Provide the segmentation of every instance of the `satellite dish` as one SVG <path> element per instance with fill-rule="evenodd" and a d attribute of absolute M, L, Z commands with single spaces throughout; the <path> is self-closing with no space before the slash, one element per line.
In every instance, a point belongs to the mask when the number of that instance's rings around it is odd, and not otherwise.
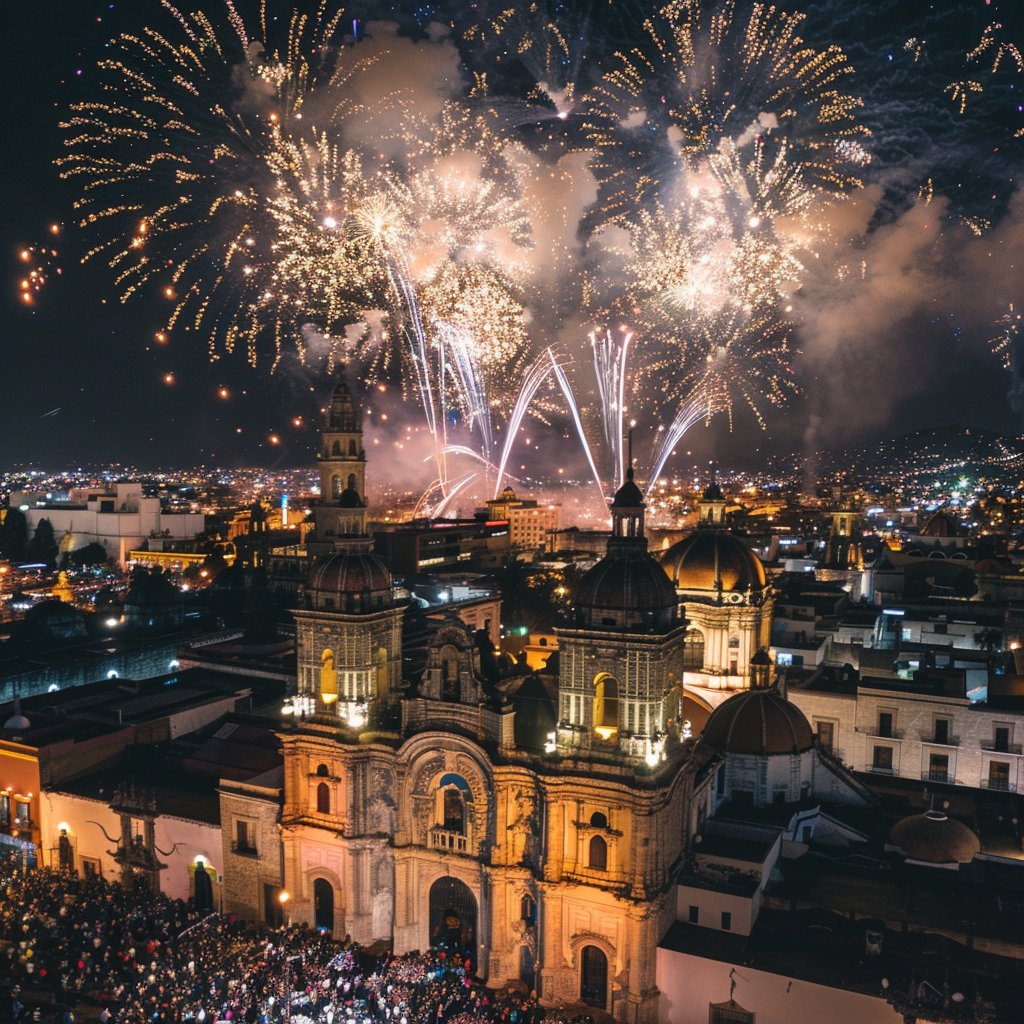
<path fill-rule="evenodd" d="M 963 993 L 958 992 L 954 992 L 951 997 L 952 1001 L 958 1004 L 963 1002 L 965 997 L 964 997 Z"/>
<path fill-rule="evenodd" d="M 942 805 L 944 810 L 948 810 L 950 805 L 950 804 L 948 800 L 944 800 Z"/>
<path fill-rule="evenodd" d="M 881 980 L 881 986 L 883 990 L 888 990 L 890 986 L 889 978 L 883 977 Z"/>

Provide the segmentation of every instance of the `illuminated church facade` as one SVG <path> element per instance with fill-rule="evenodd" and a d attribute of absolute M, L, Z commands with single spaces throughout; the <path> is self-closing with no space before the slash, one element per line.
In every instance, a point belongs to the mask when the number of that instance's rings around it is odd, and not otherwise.
<path fill-rule="evenodd" d="M 369 946 L 378 942 L 402 953 L 438 944 L 470 950 L 474 971 L 492 987 L 520 981 L 547 1003 L 587 1003 L 625 1022 L 653 1022 L 659 1017 L 654 951 L 676 917 L 675 873 L 711 805 L 710 788 L 683 740 L 688 671 L 683 662 L 692 632 L 685 575 L 671 576 L 646 550 L 643 495 L 630 477 L 614 497 L 608 553 L 581 579 L 570 623 L 559 629 L 558 680 L 500 680 L 486 670 L 477 640 L 453 615 L 432 633 L 423 674 L 402 687 L 401 605 L 394 597 L 391 576 L 366 536 L 363 449 L 358 417 L 346 391 L 336 393 L 320 453 L 326 480 L 315 516 L 322 553 L 312 567 L 297 617 L 298 693 L 281 729 L 286 784 L 281 825 L 290 916 Z M 771 608 L 763 572 L 736 579 L 711 552 L 717 571 L 697 620 L 710 664 L 695 671 L 701 683 L 756 670 Z M 682 568 L 694 556 L 675 553 Z"/>

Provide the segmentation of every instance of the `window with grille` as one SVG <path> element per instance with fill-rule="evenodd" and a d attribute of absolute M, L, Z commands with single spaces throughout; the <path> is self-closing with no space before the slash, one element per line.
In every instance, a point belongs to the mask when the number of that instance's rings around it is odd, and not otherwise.
<path fill-rule="evenodd" d="M 996 762 L 994 761 L 989 763 L 988 784 L 988 788 L 997 790 L 1008 791 L 1010 787 L 1009 783 L 1010 775 L 1010 764 L 1007 762 Z"/>
<path fill-rule="evenodd" d="M 834 723 L 829 722 L 820 721 L 816 723 L 817 736 L 818 746 L 825 751 L 832 752 L 834 741 Z"/>
<path fill-rule="evenodd" d="M 254 829 L 251 822 L 244 820 L 236 820 L 235 848 L 236 852 L 243 853 L 255 853 L 254 834 Z"/>
<path fill-rule="evenodd" d="M 709 1004 L 709 1024 L 755 1024 L 756 1018 L 754 1013 L 744 1009 L 731 998 L 728 1002 L 717 1004 Z"/>

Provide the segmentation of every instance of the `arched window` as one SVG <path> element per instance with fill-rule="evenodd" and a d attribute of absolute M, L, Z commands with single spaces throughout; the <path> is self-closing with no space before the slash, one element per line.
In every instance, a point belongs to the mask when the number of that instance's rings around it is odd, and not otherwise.
<path fill-rule="evenodd" d="M 316 777 L 326 778 L 330 775 L 328 767 L 326 764 L 319 764 L 316 770 Z"/>
<path fill-rule="evenodd" d="M 536 925 L 537 919 L 537 906 L 535 901 L 530 895 L 526 894 L 521 898 L 521 919 L 528 924 L 532 925 Z"/>
<path fill-rule="evenodd" d="M 705 642 L 703 633 L 699 629 L 689 628 L 684 636 L 683 661 L 683 669 L 701 670 L 704 666 Z"/>
<path fill-rule="evenodd" d="M 602 950 L 594 946 L 585 946 L 581 952 L 580 997 L 583 1003 L 605 1010 L 607 1003 L 607 983 L 608 965 L 607 958 Z"/>
<path fill-rule="evenodd" d="M 318 784 L 316 792 L 316 797 L 317 813 L 330 814 L 331 810 L 330 803 L 330 788 L 327 783 L 322 782 Z"/>
<path fill-rule="evenodd" d="M 619 725 L 619 705 L 618 684 L 615 678 L 606 674 L 602 674 L 595 679 L 593 705 L 593 724 L 595 732 L 604 740 L 612 739 L 617 733 Z"/>
<path fill-rule="evenodd" d="M 595 812 L 591 815 L 590 822 L 590 826 L 597 828 L 608 828 L 608 818 L 603 812 Z"/>
<path fill-rule="evenodd" d="M 337 456 L 341 456 L 341 449 L 339 441 L 335 440 L 332 447 L 332 455 Z"/>
<path fill-rule="evenodd" d="M 348 489 L 353 490 L 357 490 L 357 479 L 355 473 L 350 473 L 348 477 Z"/>
<path fill-rule="evenodd" d="M 596 835 L 590 839 L 589 848 L 589 867 L 594 870 L 598 870 L 603 871 L 607 870 L 607 844 L 603 837 Z"/>
<path fill-rule="evenodd" d="M 320 691 L 323 703 L 329 705 L 334 703 L 338 697 L 338 686 L 333 651 L 329 648 L 325 648 L 321 655 Z"/>
<path fill-rule="evenodd" d="M 355 439 L 349 439 L 349 455 L 353 455 L 353 456 L 357 454 L 356 443 Z"/>
<path fill-rule="evenodd" d="M 440 650 L 441 668 L 442 698 L 447 701 L 457 701 L 459 697 L 459 674 L 458 651 L 452 644 L 447 644 Z"/>
<path fill-rule="evenodd" d="M 468 783 L 461 775 L 454 773 L 446 773 L 439 781 L 435 809 L 437 826 L 451 832 L 464 836 L 468 835 L 467 828 L 469 821 L 468 811 L 473 799 Z"/>

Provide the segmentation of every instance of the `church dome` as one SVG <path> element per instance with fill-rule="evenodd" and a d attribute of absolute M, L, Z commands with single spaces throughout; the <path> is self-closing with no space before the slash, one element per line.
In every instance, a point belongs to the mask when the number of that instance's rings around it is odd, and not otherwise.
<path fill-rule="evenodd" d="M 743 541 L 726 531 L 706 529 L 698 529 L 673 545 L 661 555 L 661 563 L 665 571 L 679 589 L 717 591 L 716 579 L 721 579 L 721 589 L 726 592 L 742 592 L 748 589 L 761 590 L 767 585 L 763 564 Z"/>
<path fill-rule="evenodd" d="M 84 614 L 63 601 L 54 599 L 44 601 L 35 605 L 26 612 L 25 619 L 26 627 L 36 635 L 50 639 L 77 639 L 87 636 L 87 631 Z"/>
<path fill-rule="evenodd" d="M 334 553 L 316 562 L 310 572 L 306 587 L 306 597 L 311 606 L 321 610 L 349 612 L 374 610 L 392 606 L 392 577 L 385 563 L 375 553 L 364 551 Z"/>
<path fill-rule="evenodd" d="M 709 718 L 700 739 L 700 745 L 719 753 L 743 754 L 760 756 L 804 753 L 814 747 L 814 735 L 807 719 L 799 708 L 786 699 L 777 687 L 749 690 L 735 694 L 715 709 Z"/>
<path fill-rule="evenodd" d="M 891 841 L 899 847 L 908 860 L 937 865 L 954 863 L 961 864 L 969 863 L 980 851 L 980 842 L 972 830 L 965 825 L 940 811 L 930 810 L 924 813 L 912 815 L 902 819 L 893 826 L 891 833 Z"/>
<path fill-rule="evenodd" d="M 963 536 L 963 531 L 958 521 L 947 511 L 940 509 L 931 516 L 920 531 L 920 536 L 939 539 L 949 539 Z"/>
<path fill-rule="evenodd" d="M 648 625 L 665 625 L 673 618 L 677 603 L 676 593 L 665 572 L 655 559 L 643 550 L 612 550 L 583 576 L 578 586 L 574 601 L 582 625 L 598 628 L 606 627 L 619 628 Z"/>
<path fill-rule="evenodd" d="M 15 698 L 13 712 L 12 716 L 5 721 L 3 729 L 13 731 L 23 731 L 28 729 L 31 724 L 29 719 L 22 713 L 19 698 Z"/>

